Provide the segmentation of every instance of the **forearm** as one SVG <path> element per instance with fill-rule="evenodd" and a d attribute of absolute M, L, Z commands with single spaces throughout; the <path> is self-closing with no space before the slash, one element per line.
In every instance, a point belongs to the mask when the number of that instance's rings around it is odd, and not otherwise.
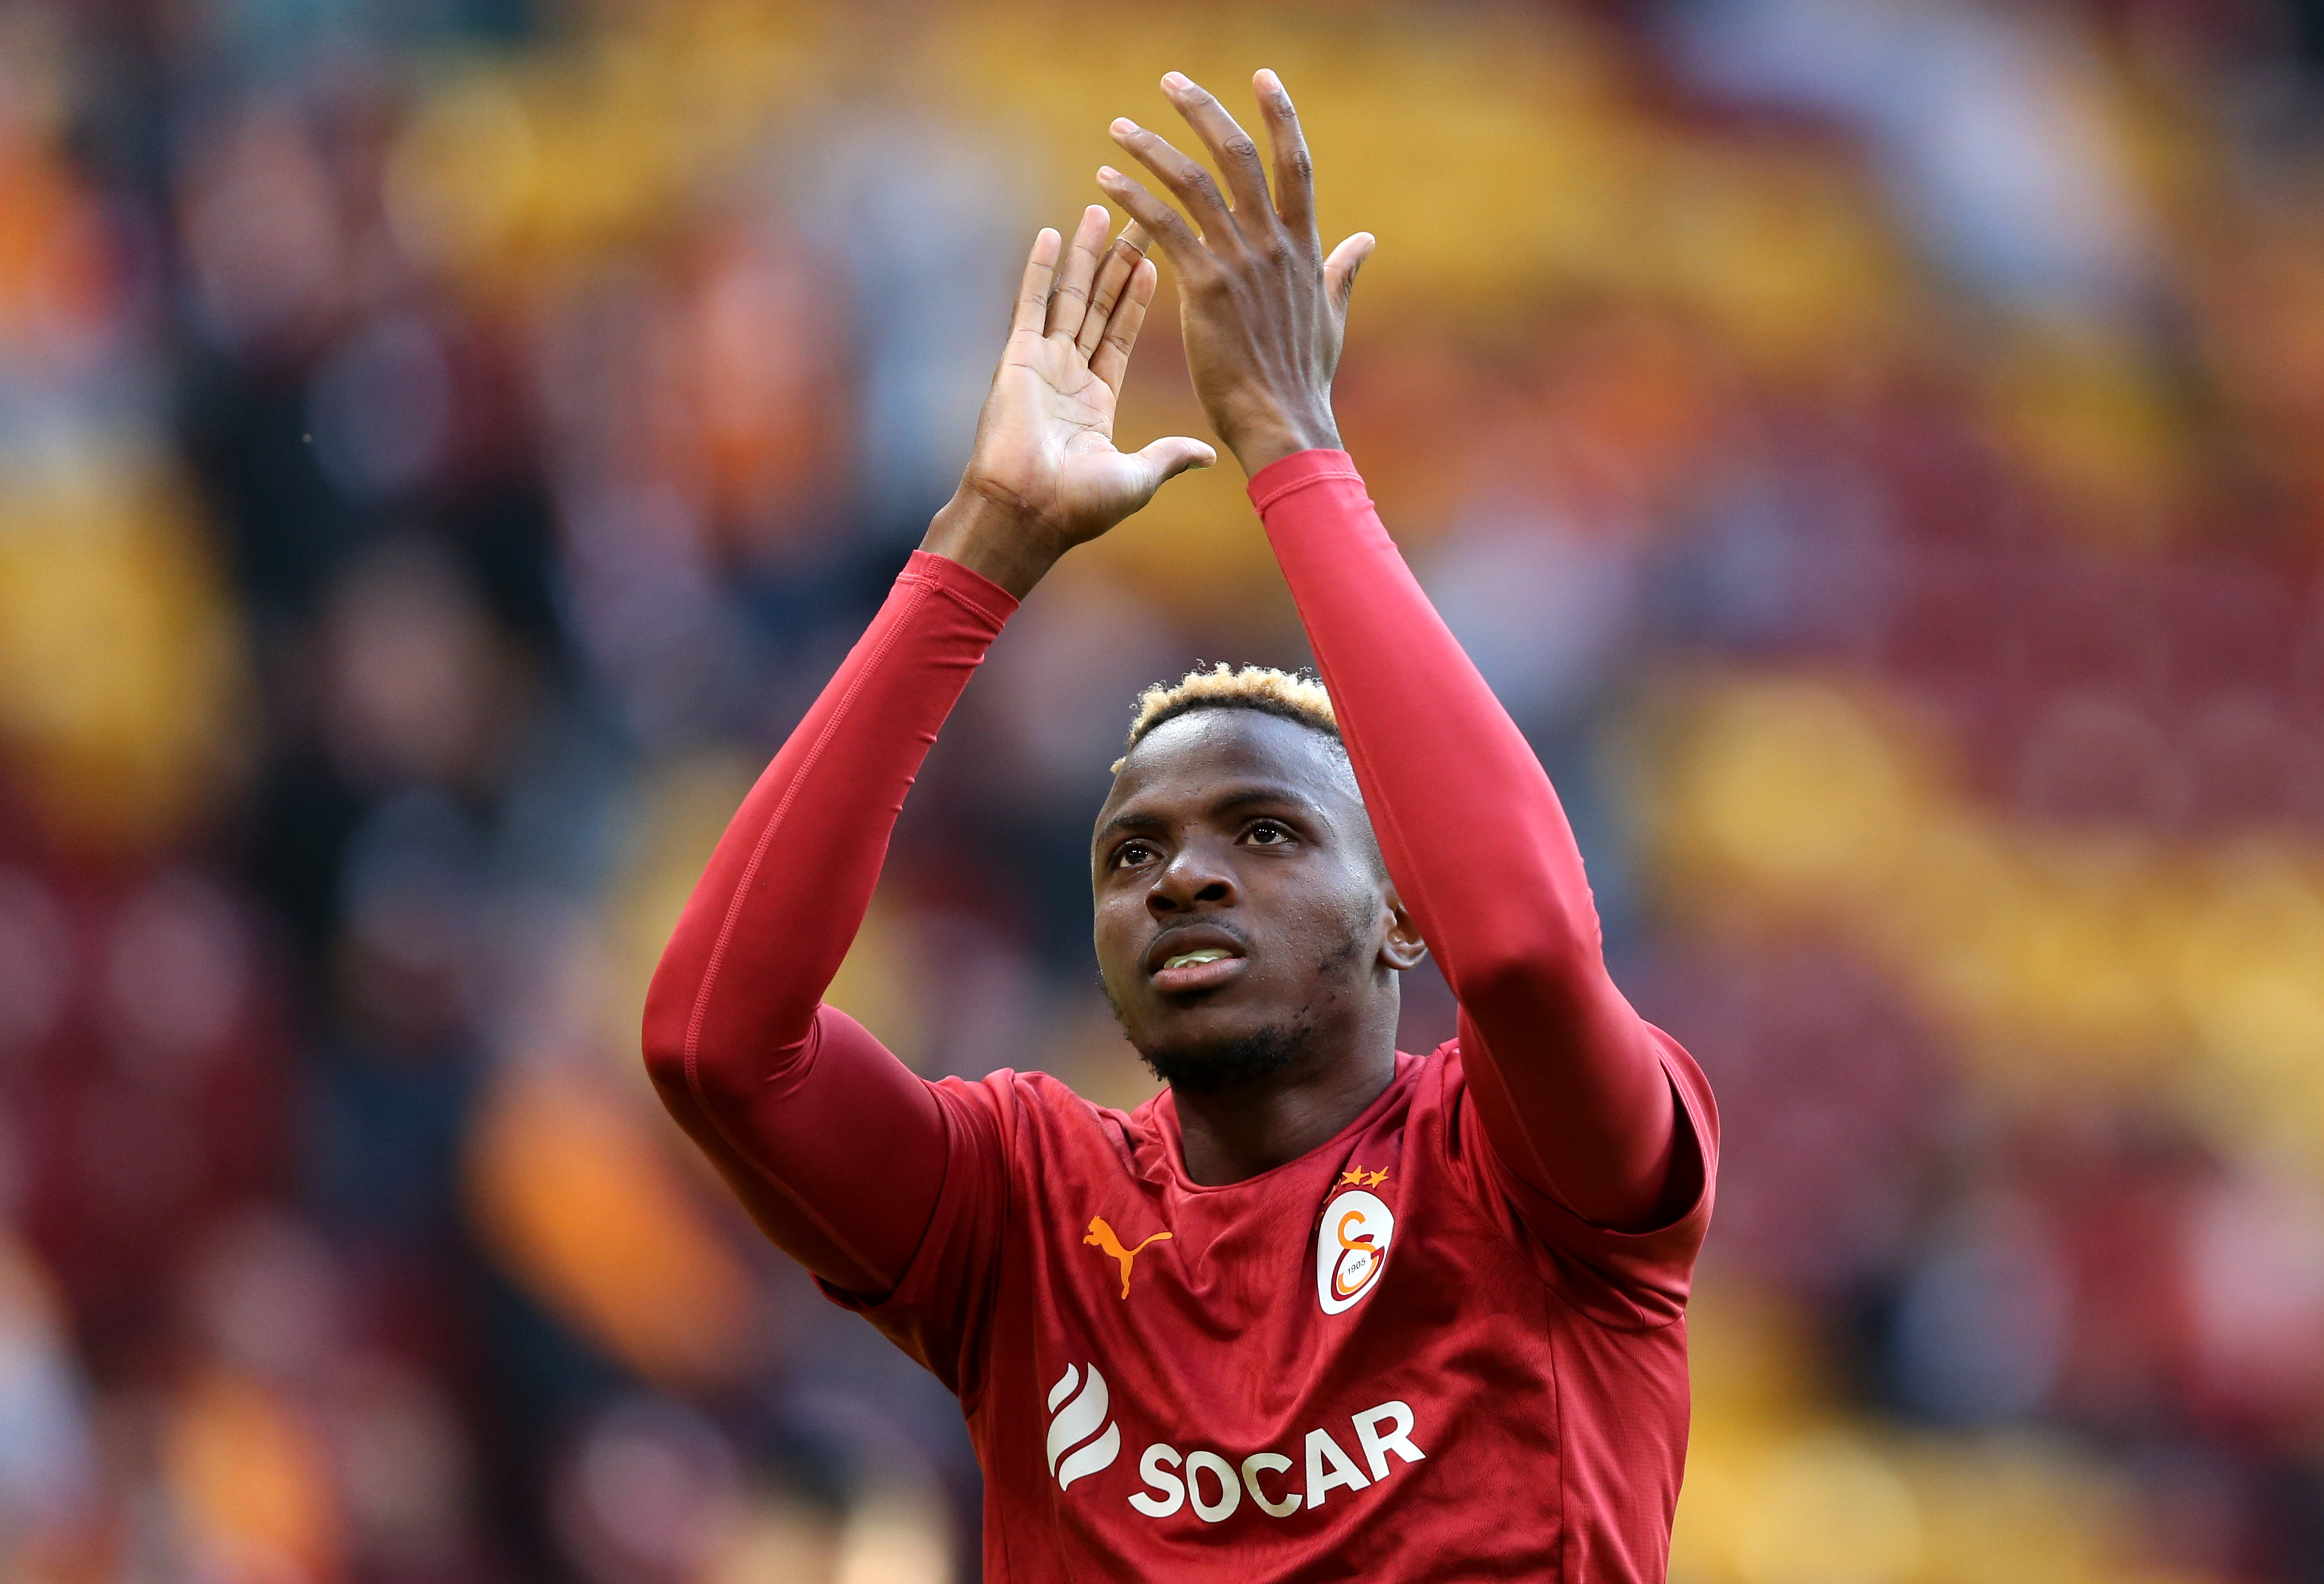
<path fill-rule="evenodd" d="M 643 1040 L 648 1067 L 672 1112 L 721 1166 L 769 1230 L 828 1280 L 860 1292 L 866 1275 L 883 1285 L 899 1274 L 933 1206 L 945 1170 L 942 1116 L 923 1085 L 866 1037 L 831 1041 L 831 1016 L 817 1009 L 866 913 L 900 806 L 936 734 L 1016 602 L 955 562 L 917 554 L 869 629 L 743 802 L 698 882 L 657 972 L 647 1000 Z M 832 1135 L 795 1127 L 804 1107 L 839 1125 L 845 1147 L 817 1157 L 825 1170 L 802 1170 L 801 1149 Z M 824 1229 L 823 1247 L 777 1231 L 792 1207 Z"/>
<path fill-rule="evenodd" d="M 1463 1050 L 1494 1144 L 1514 1173 L 1597 1223 L 1619 1227 L 1649 1221 L 1670 1191 L 1680 1143 L 1677 1112 L 1655 1037 L 1605 972 L 1594 908 L 1572 833 L 1538 760 L 1417 585 L 1379 520 L 1349 459 L 1338 452 L 1305 452 L 1259 474 L 1250 485 L 1330 691 L 1389 872 L 1463 1008 Z"/>

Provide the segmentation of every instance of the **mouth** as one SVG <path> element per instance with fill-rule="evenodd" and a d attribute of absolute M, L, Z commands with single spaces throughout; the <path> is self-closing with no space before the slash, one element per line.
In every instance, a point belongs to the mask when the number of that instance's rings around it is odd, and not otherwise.
<path fill-rule="evenodd" d="M 1211 990 L 1230 982 L 1245 972 L 1249 962 L 1240 944 L 1218 928 L 1199 926 L 1170 932 L 1157 941 L 1148 954 L 1149 979 L 1156 989 L 1166 993 L 1184 993 Z"/>

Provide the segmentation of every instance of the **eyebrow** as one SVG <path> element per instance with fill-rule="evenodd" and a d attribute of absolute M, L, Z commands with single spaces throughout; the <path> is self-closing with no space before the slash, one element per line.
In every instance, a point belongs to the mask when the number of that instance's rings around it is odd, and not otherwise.
<path fill-rule="evenodd" d="M 1207 806 L 1205 813 L 1214 816 L 1260 805 L 1291 805 L 1315 817 L 1323 812 L 1315 801 L 1280 783 L 1247 786 L 1229 791 Z M 1093 840 L 1093 848 L 1102 848 L 1117 835 L 1138 830 L 1150 830 L 1167 823 L 1157 815 L 1133 809 L 1118 814 L 1099 829 Z"/>

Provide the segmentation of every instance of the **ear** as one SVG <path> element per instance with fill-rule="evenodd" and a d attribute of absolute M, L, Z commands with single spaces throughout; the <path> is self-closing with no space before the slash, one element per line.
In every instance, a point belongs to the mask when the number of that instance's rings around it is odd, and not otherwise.
<path fill-rule="evenodd" d="M 1381 958 L 1388 966 L 1400 972 L 1415 968 L 1427 956 L 1427 945 L 1391 884 L 1385 888 L 1383 900 L 1390 915 L 1391 926 L 1381 946 Z"/>

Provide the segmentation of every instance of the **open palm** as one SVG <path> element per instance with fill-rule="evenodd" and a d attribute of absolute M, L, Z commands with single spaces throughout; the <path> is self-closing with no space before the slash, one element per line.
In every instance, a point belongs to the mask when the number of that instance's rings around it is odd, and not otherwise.
<path fill-rule="evenodd" d="M 1059 266 L 1059 234 L 1045 228 L 1037 238 L 1024 274 L 1010 334 L 982 412 L 963 488 L 1007 511 L 1016 531 L 1038 539 L 1038 550 L 1051 557 L 1102 534 L 1143 506 L 1168 477 L 1216 459 L 1211 447 L 1185 437 L 1160 439 L 1132 454 L 1118 450 L 1112 438 L 1117 403 L 1130 353 L 1156 290 L 1157 269 L 1128 238 L 1103 251 L 1108 213 L 1094 205 L 1086 212 Z"/>

